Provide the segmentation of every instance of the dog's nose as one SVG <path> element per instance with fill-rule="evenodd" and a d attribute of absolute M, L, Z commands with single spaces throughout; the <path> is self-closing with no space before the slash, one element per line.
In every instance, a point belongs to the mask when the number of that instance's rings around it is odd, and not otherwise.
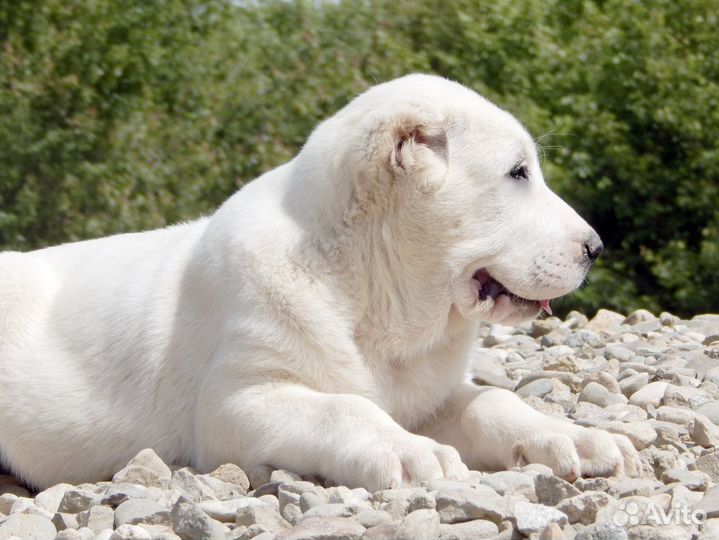
<path fill-rule="evenodd" d="M 592 233 L 588 240 L 584 244 L 585 252 L 588 260 L 590 264 L 594 262 L 601 254 L 604 248 L 603 244 L 600 238 L 596 232 L 592 232 Z"/>

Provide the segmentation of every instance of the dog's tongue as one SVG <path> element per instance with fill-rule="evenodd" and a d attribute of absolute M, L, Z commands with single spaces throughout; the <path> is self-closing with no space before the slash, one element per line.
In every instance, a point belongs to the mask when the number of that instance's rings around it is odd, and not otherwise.
<path fill-rule="evenodd" d="M 540 308 L 542 309 L 550 315 L 554 314 L 553 313 L 550 304 L 550 300 L 546 299 L 544 300 L 540 300 L 539 303 Z"/>

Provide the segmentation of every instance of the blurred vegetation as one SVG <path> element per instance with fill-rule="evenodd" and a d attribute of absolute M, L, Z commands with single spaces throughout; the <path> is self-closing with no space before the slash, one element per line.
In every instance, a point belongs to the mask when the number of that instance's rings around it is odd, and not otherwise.
<path fill-rule="evenodd" d="M 227 0 L 0 0 L 0 248 L 26 250 L 61 242 L 159 226 L 209 212 L 243 183 L 294 156 L 314 125 L 368 86 L 413 71 L 434 72 L 466 83 L 518 116 L 543 145 L 547 181 L 598 229 L 607 251 L 590 275 L 591 284 L 563 302 L 561 310 L 607 307 L 626 312 L 638 307 L 688 314 L 719 310 L 719 36 L 716 0 L 423 0 L 312 2 L 242 2 Z"/>

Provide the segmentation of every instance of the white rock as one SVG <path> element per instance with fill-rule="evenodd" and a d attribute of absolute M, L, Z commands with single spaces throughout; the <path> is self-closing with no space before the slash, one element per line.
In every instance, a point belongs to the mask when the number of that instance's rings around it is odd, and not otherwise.
<path fill-rule="evenodd" d="M 59 512 L 70 513 L 77 513 L 86 510 L 100 502 L 100 498 L 99 495 L 90 490 L 77 487 L 78 488 L 67 489 L 64 494 L 59 505 L 58 510 Z"/>
<path fill-rule="evenodd" d="M 118 483 L 126 483 L 139 484 L 147 487 L 166 488 L 169 484 L 172 474 L 171 470 L 153 450 L 149 449 L 144 449 L 129 461 L 127 465 L 113 476 L 113 482 Z"/>
<path fill-rule="evenodd" d="M 249 527 L 256 524 L 268 531 L 275 532 L 288 528 L 291 525 L 283 518 L 278 509 L 266 504 L 262 505 L 256 505 L 240 507 L 237 511 L 235 520 L 237 525 L 243 525 Z"/>
<path fill-rule="evenodd" d="M 293 482 L 302 481 L 301 476 L 293 472 L 280 469 L 273 471 L 270 476 L 270 482 Z"/>
<path fill-rule="evenodd" d="M 108 506 L 98 505 L 92 507 L 88 510 L 80 513 L 77 515 L 78 523 L 81 527 L 85 527 L 91 530 L 94 534 L 98 534 L 105 529 L 113 529 L 115 524 L 114 521 L 114 512 L 112 508 Z"/>
<path fill-rule="evenodd" d="M 196 503 L 207 500 L 213 500 L 217 499 L 216 495 L 212 489 L 205 483 L 196 478 L 188 468 L 177 469 L 173 474 L 169 486 L 172 489 L 177 489 L 181 491 L 184 496 Z"/>
<path fill-rule="evenodd" d="M 211 518 L 194 504 L 183 498 L 181 498 L 175 505 L 171 512 L 171 522 L 173 530 L 184 540 L 224 540 L 226 535 L 227 528 L 221 525 L 221 523 Z"/>
<path fill-rule="evenodd" d="M 474 540 L 493 537 L 497 535 L 499 531 L 497 525 L 491 521 L 483 520 L 474 520 L 465 522 L 453 524 L 440 524 L 440 531 L 439 540 Z"/>
<path fill-rule="evenodd" d="M 9 516 L 5 521 L 0 524 L 0 540 L 5 540 L 13 536 L 21 538 L 24 540 L 53 540 L 57 533 L 55 527 L 51 521 L 41 516 L 30 514 L 18 513 Z"/>
<path fill-rule="evenodd" d="M 615 404 L 627 404 L 627 398 L 622 394 L 610 392 L 606 387 L 596 382 L 590 382 L 583 388 L 578 397 L 578 401 L 590 402 L 603 408 Z"/>
<path fill-rule="evenodd" d="M 697 415 L 689 427 L 689 432 L 692 439 L 695 443 L 706 448 L 719 446 L 719 428 L 702 415 Z"/>
<path fill-rule="evenodd" d="M 155 500 L 159 500 L 163 495 L 163 491 L 157 488 L 150 488 L 137 484 L 113 483 L 108 486 L 106 490 L 102 495 L 101 504 L 105 505 L 118 506 L 127 500 L 133 498 L 139 498 Z"/>
<path fill-rule="evenodd" d="M 77 514 L 61 513 L 57 513 L 53 516 L 52 521 L 55 526 L 57 531 L 61 531 L 67 529 L 75 529 L 79 528 L 79 522 L 78 524 Z"/>
<path fill-rule="evenodd" d="M 151 540 L 151 534 L 141 527 L 134 525 L 126 524 L 117 528 L 110 537 L 110 540 Z"/>
<path fill-rule="evenodd" d="M 663 381 L 658 381 L 649 384 L 631 395 L 629 399 L 629 403 L 646 409 L 650 405 L 656 408 L 659 406 L 670 383 Z"/>
<path fill-rule="evenodd" d="M 552 474 L 547 475 L 541 475 L 535 476 L 534 481 L 535 489 L 538 502 L 550 506 L 555 506 L 561 501 L 580 494 L 580 491 L 574 486 L 568 482 Z"/>
<path fill-rule="evenodd" d="M 170 513 L 167 508 L 156 501 L 148 499 L 129 499 L 118 506 L 114 513 L 115 517 L 115 525 L 119 527 L 125 524 L 137 525 L 145 523 L 148 524 L 170 524 Z"/>
<path fill-rule="evenodd" d="M 655 441 L 657 437 L 657 432 L 647 421 L 633 422 L 628 423 L 615 421 L 600 423 L 600 427 L 612 433 L 620 434 L 626 436 L 636 448 L 640 450 L 647 447 Z"/>
<path fill-rule="evenodd" d="M 409 513 L 402 521 L 396 533 L 396 540 L 435 540 L 439 535 L 439 531 L 440 523 L 438 515 L 435 511 L 428 509 L 421 509 Z"/>
<path fill-rule="evenodd" d="M 227 483 L 238 485 L 246 492 L 249 490 L 250 486 L 249 480 L 245 472 L 239 466 L 232 464 L 224 464 L 219 467 L 210 473 L 211 476 Z"/>
<path fill-rule="evenodd" d="M 511 515 L 500 499 L 488 499 L 479 492 L 470 488 L 448 488 L 439 491 L 435 496 L 436 508 L 442 523 L 454 523 L 478 519 L 488 520 L 498 525 Z"/>
<path fill-rule="evenodd" d="M 517 502 L 514 506 L 513 511 L 519 532 L 525 535 L 536 533 L 540 533 L 551 523 L 556 523 L 561 526 L 567 524 L 568 520 L 567 515 L 556 509 L 541 505 L 527 502 Z"/>
<path fill-rule="evenodd" d="M 90 529 L 86 527 L 83 527 L 76 530 L 74 529 L 66 529 L 58 533 L 54 540 L 95 540 L 96 536 L 94 532 Z"/>
<path fill-rule="evenodd" d="M 61 483 L 53 486 L 37 494 L 34 499 L 35 505 L 48 511 L 54 514 L 57 512 L 61 502 L 67 490 L 73 489 L 73 485 Z"/>
<path fill-rule="evenodd" d="M 245 497 L 223 501 L 205 501 L 197 504 L 197 507 L 213 519 L 226 523 L 234 523 L 235 521 L 237 512 L 240 508 L 248 506 L 264 506 L 266 503 L 254 497 Z"/>
<path fill-rule="evenodd" d="M 600 509 L 609 505 L 614 499 L 605 493 L 598 491 L 588 491 L 562 501 L 557 505 L 557 510 L 566 514 L 570 524 L 581 523 L 585 525 L 589 525 L 595 522 Z"/>
<path fill-rule="evenodd" d="M 273 538 L 277 540 L 361 540 L 366 529 L 355 521 L 351 519 L 343 518 L 313 518 L 304 521 L 291 529 L 280 532 Z"/>

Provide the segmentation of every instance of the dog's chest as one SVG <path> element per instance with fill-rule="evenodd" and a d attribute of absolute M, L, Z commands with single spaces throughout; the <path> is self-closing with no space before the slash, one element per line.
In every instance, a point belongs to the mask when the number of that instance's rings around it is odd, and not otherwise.
<path fill-rule="evenodd" d="M 413 430 L 438 411 L 454 387 L 462 381 L 467 368 L 468 359 L 465 347 L 455 347 L 450 349 L 445 348 L 409 362 L 394 365 L 390 364 L 376 376 L 380 404 L 398 423 L 407 429 Z"/>

